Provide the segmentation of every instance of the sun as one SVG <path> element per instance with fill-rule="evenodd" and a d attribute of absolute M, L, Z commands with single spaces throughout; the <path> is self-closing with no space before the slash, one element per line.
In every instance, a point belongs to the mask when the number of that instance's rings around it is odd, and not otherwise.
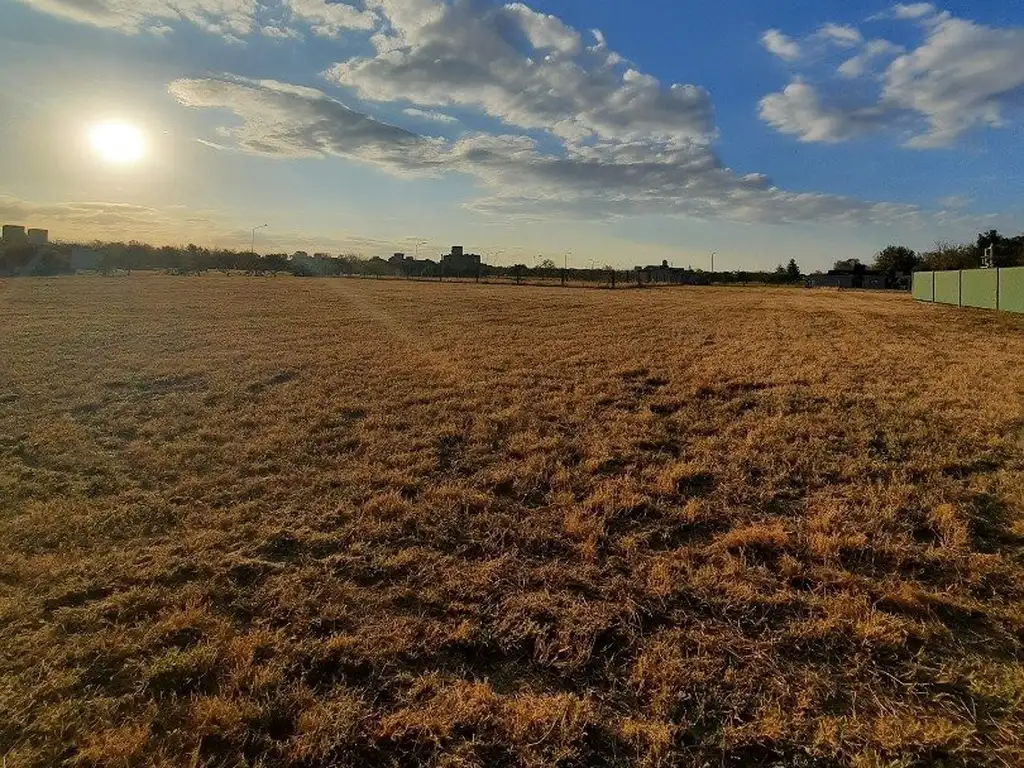
<path fill-rule="evenodd" d="M 119 165 L 129 165 L 137 162 L 144 157 L 146 150 L 146 143 L 143 134 L 135 126 L 119 121 L 108 121 L 94 125 L 89 132 L 89 141 L 92 148 L 100 159 L 108 163 Z"/>

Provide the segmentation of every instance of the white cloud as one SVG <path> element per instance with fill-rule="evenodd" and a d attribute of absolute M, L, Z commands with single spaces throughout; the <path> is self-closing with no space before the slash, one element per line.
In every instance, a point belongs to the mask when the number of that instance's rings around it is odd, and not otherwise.
<path fill-rule="evenodd" d="M 297 30 L 287 27 L 283 27 L 272 25 L 268 25 L 260 27 L 260 32 L 265 36 L 277 39 L 302 39 L 302 35 Z"/>
<path fill-rule="evenodd" d="M 459 122 L 456 118 L 440 112 L 415 108 L 405 108 L 403 113 L 412 117 L 425 120 L 453 124 Z"/>
<path fill-rule="evenodd" d="M 921 2 L 920 3 L 900 4 L 896 4 L 892 10 L 893 17 L 899 19 L 917 19 L 936 14 L 936 9 L 932 4 Z"/>
<path fill-rule="evenodd" d="M 170 23 L 185 22 L 234 42 L 255 32 L 258 12 L 283 10 L 294 18 L 308 25 L 316 35 L 335 38 L 344 30 L 370 31 L 375 28 L 379 17 L 371 10 L 362 9 L 345 2 L 327 2 L 323 0 L 283 0 L 283 5 L 267 5 L 256 0 L 20 0 L 40 11 L 72 21 L 117 30 L 127 34 L 136 34 L 143 30 L 156 34 L 166 34 Z M 300 37 L 297 32 L 278 22 L 273 22 L 261 28 L 264 35 L 280 38 Z"/>
<path fill-rule="evenodd" d="M 355 90 L 361 98 L 373 101 L 407 101 L 419 107 L 463 106 L 479 109 L 511 126 L 547 131 L 568 141 L 605 140 L 630 141 L 641 139 L 673 146 L 709 139 L 712 129 L 710 98 L 705 90 L 693 85 L 675 84 L 665 88 L 657 79 L 633 69 L 620 70 L 616 65 L 620 60 L 597 37 L 597 44 L 582 51 L 577 46 L 578 35 L 560 23 L 523 10 L 519 3 L 498 8 L 478 3 L 447 4 L 438 0 L 418 0 L 410 6 L 409 0 L 374 0 L 389 20 L 389 32 L 374 38 L 377 54 L 339 62 L 324 73 L 330 81 Z M 532 50 L 523 53 L 523 39 L 530 42 Z"/>
<path fill-rule="evenodd" d="M 403 165 L 401 155 L 407 152 L 421 153 L 421 162 L 408 164 L 425 166 L 428 141 L 400 128 L 381 123 L 351 109 L 315 89 L 268 80 L 259 81 L 240 78 L 178 79 L 169 85 L 169 91 L 181 104 L 191 107 L 228 108 L 244 120 L 242 126 L 223 130 L 223 135 L 234 140 L 240 148 L 252 153 L 283 157 L 305 157 L 331 154 L 398 166 Z"/>
<path fill-rule="evenodd" d="M 376 27 L 378 20 L 377 15 L 371 11 L 358 9 L 349 4 L 341 2 L 326 2 L 326 0 L 285 0 L 293 17 L 309 24 L 314 34 L 324 37 L 337 38 L 343 31 L 350 30 L 370 31 Z"/>
<path fill-rule="evenodd" d="M 161 32 L 165 22 L 185 21 L 212 33 L 226 36 L 246 36 L 254 30 L 257 0 L 21 0 L 37 10 L 72 21 L 134 34 L 148 28 Z"/>
<path fill-rule="evenodd" d="M 761 44 L 772 54 L 786 61 L 794 61 L 801 57 L 801 48 L 794 40 L 788 37 L 779 30 L 775 29 L 769 29 L 761 37 Z"/>
<path fill-rule="evenodd" d="M 838 73 L 849 80 L 863 76 L 877 60 L 900 54 L 905 50 L 903 47 L 882 39 L 876 39 L 867 42 L 859 53 L 843 62 L 838 68 Z"/>
<path fill-rule="evenodd" d="M 552 50 L 567 54 L 574 54 L 579 52 L 581 44 L 580 34 L 562 23 L 557 17 L 536 12 L 519 2 L 506 5 L 505 10 L 512 17 L 516 18 L 521 28 L 532 46 L 538 50 Z"/>
<path fill-rule="evenodd" d="M 260 6 L 264 34 L 281 37 L 306 32 L 333 38 L 347 31 L 359 32 L 365 52 L 337 62 L 323 73 L 327 80 L 350 90 L 369 104 L 390 101 L 412 118 L 449 122 L 444 107 L 480 112 L 503 122 L 505 135 L 469 134 L 455 140 L 424 136 L 374 119 L 313 88 L 233 77 L 176 80 L 169 90 L 183 106 L 229 110 L 236 118 L 208 146 L 276 157 L 341 157 L 374 165 L 392 174 L 464 173 L 477 181 L 476 209 L 595 217 L 656 212 L 741 221 L 906 221 L 922 215 L 915 208 L 781 189 L 759 174 L 739 174 L 723 166 L 710 148 L 716 136 L 709 93 L 695 84 L 664 84 L 611 50 L 603 34 L 591 30 L 592 44 L 558 18 L 533 11 L 523 3 L 429 0 L 282 0 L 285 5 Z M 928 39 L 918 49 L 895 60 L 886 71 L 877 103 L 851 106 L 801 78 L 760 102 L 760 114 L 769 124 L 804 141 L 838 142 L 876 130 L 909 112 L 925 117 L 931 128 L 922 140 L 954 135 L 975 123 L 996 123 L 999 108 L 1020 85 L 1017 31 L 988 29 L 937 14 L 919 25 Z M 257 0 L 22 0 L 51 13 L 129 32 L 184 19 L 229 40 L 255 33 Z M 829 23 L 800 43 L 773 29 L 761 41 L 775 55 L 790 61 L 814 58 L 803 54 L 839 47 L 856 51 L 841 68 L 847 77 L 862 76 L 872 61 L 896 50 L 886 41 L 864 42 L 856 28 Z M 979 60 L 965 61 L 967 44 L 987 53 Z"/>
<path fill-rule="evenodd" d="M 535 140 L 524 136 L 472 134 L 455 141 L 420 136 L 356 112 L 318 90 L 276 82 L 227 77 L 174 81 L 169 90 L 182 104 L 197 107 L 229 109 L 241 122 L 223 132 L 243 151 L 282 157 L 336 156 L 372 164 L 394 174 L 433 174 L 456 172 L 476 178 L 481 194 L 471 205 L 475 210 L 511 214 L 597 218 L 620 215 L 662 213 L 747 222 L 831 221 L 840 223 L 914 221 L 921 215 L 911 206 L 867 202 L 823 194 L 786 192 L 758 174 L 739 175 L 722 166 L 707 146 L 699 142 L 672 149 L 659 149 L 644 142 L 599 141 L 588 145 L 570 145 L 564 154 L 542 152 Z"/>
<path fill-rule="evenodd" d="M 928 122 L 928 130 L 911 139 L 910 146 L 927 147 L 947 145 L 968 130 L 977 126 L 1000 127 L 1003 123 L 1003 113 L 1009 109 L 1019 109 L 1024 89 L 1024 28 L 997 29 L 954 18 L 946 18 L 931 27 L 925 43 L 915 50 L 896 59 L 886 71 L 881 103 L 892 108 L 910 110 L 922 116 Z"/>
<path fill-rule="evenodd" d="M 957 210 L 966 208 L 974 202 L 973 198 L 966 196 L 954 195 L 945 197 L 939 199 L 938 202 L 943 208 Z"/>
<path fill-rule="evenodd" d="M 830 23 L 826 23 L 819 30 L 817 35 L 841 47 L 847 48 L 854 47 L 862 43 L 863 39 L 861 33 L 853 26 Z"/>
<path fill-rule="evenodd" d="M 824 85 L 814 88 L 801 82 L 761 100 L 761 116 L 778 130 L 799 136 L 803 141 L 841 141 L 872 131 L 917 124 L 918 128 L 905 145 L 920 148 L 947 146 L 975 127 L 1002 127 L 1009 113 L 1019 109 L 1024 95 L 1024 28 L 992 28 L 946 14 L 931 15 L 931 6 L 918 4 L 896 7 L 893 12 L 901 18 L 927 18 L 921 27 L 925 40 L 909 53 L 887 40 L 873 40 L 864 44 L 858 54 L 839 65 L 837 73 L 848 80 L 866 75 L 875 60 L 896 55 L 881 76 L 879 93 L 873 103 L 822 107 L 818 92 L 826 89 Z"/>
<path fill-rule="evenodd" d="M 803 142 L 840 142 L 867 133 L 875 127 L 879 115 L 871 110 L 852 111 L 823 105 L 819 95 L 813 86 L 801 81 L 793 81 L 782 92 L 763 97 L 759 106 L 760 117 L 780 132 L 797 136 Z"/>

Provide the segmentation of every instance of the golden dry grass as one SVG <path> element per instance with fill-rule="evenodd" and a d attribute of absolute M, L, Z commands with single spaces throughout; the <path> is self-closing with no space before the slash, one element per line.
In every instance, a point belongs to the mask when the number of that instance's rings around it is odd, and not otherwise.
<path fill-rule="evenodd" d="M 9 766 L 648 765 L 922 766 L 1024 764 L 1024 320 L 913 303 L 903 296 L 760 289 L 678 289 L 620 292 L 341 280 L 133 277 L 0 282 L 0 648 L 0 751 Z"/>

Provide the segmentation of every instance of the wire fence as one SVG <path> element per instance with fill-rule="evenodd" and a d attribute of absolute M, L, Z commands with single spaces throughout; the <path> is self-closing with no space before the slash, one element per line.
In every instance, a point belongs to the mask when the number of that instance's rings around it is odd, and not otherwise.
<path fill-rule="evenodd" d="M 663 287 L 674 285 L 708 285 L 711 281 L 696 274 L 692 276 L 672 276 L 667 279 L 641 270 L 579 269 L 557 269 L 553 270 L 531 270 L 523 272 L 493 270 L 472 275 L 462 274 L 451 275 L 437 274 L 433 275 L 344 273 L 333 275 L 298 275 L 312 277 L 338 277 L 360 279 L 437 283 L 442 282 L 518 286 L 589 288 L 594 289 L 633 289 Z"/>

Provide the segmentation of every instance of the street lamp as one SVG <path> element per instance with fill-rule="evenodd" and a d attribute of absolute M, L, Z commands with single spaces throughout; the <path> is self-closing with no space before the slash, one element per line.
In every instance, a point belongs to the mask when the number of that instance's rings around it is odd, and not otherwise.
<path fill-rule="evenodd" d="M 256 231 L 259 229 L 268 227 L 270 225 L 265 223 L 252 228 L 251 251 L 255 256 L 255 239 Z"/>
<path fill-rule="evenodd" d="M 418 260 L 419 247 L 428 243 L 428 240 L 414 237 L 409 237 L 405 240 L 414 244 L 414 258 Z"/>

